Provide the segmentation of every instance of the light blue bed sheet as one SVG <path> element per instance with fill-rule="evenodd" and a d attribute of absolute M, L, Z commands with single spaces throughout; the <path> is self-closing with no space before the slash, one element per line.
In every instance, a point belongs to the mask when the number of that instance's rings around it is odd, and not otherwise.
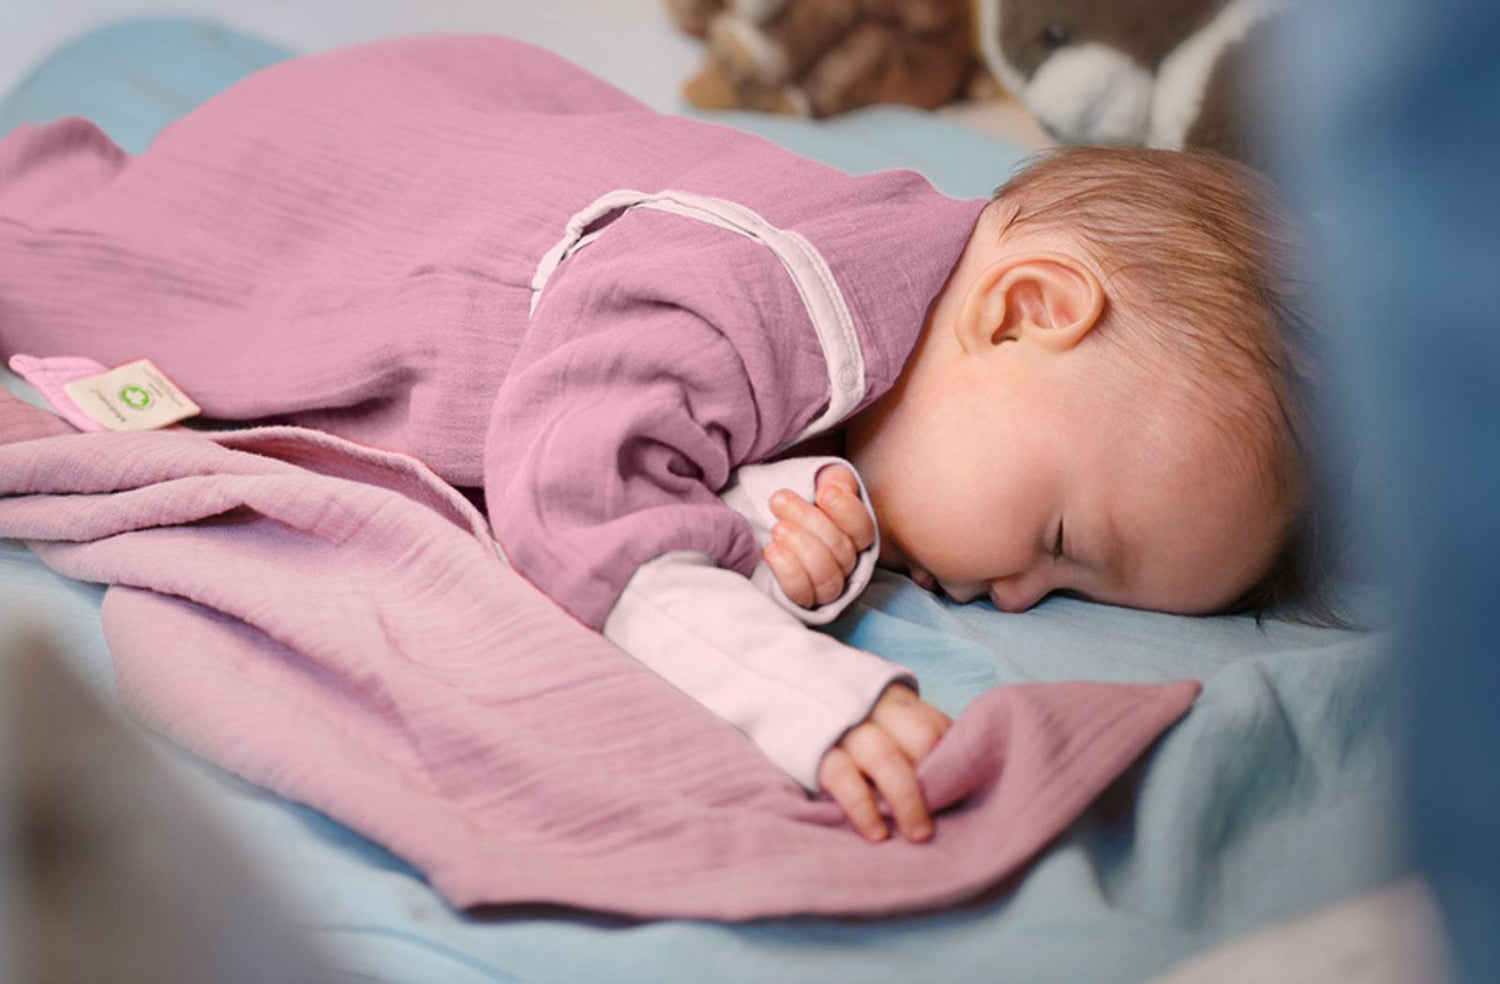
<path fill-rule="evenodd" d="M 1105 984 L 1143 981 L 1211 943 L 1408 875 L 1413 869 L 1398 819 L 1393 705 L 1385 679 L 1385 637 L 1245 618 L 1184 619 L 1053 598 L 1025 615 L 1004 615 L 985 602 L 957 606 L 922 591 L 903 577 L 881 573 L 861 602 L 829 631 L 915 669 L 929 698 L 952 713 L 988 686 L 1034 680 L 1162 681 L 1191 675 L 1205 684 L 1191 714 L 1020 879 L 973 902 L 934 914 L 882 920 L 784 919 L 737 926 L 675 920 L 646 923 L 556 909 L 458 913 L 442 902 L 411 867 L 333 820 L 268 794 L 157 740 L 295 906 L 338 966 L 371 980 L 399 982 L 648 982 L 652 983 L 976 981 Z M 0 129 L 72 113 L 90 116 L 129 149 L 140 150 L 160 127 L 243 74 L 285 56 L 273 46 L 201 22 L 131 21 L 91 34 L 58 52 L 0 105 Z M 749 115 L 719 117 L 852 171 L 915 165 L 951 195 L 987 195 L 1021 159 L 1014 149 L 916 112 L 879 108 L 818 125 Z M 97 691 L 112 694 L 111 670 L 99 622 L 100 588 L 60 579 L 14 541 L 0 541 L 0 626 L 26 618 L 52 626 Z M 0 372 L 4 386 L 35 398 L 16 377 Z"/>

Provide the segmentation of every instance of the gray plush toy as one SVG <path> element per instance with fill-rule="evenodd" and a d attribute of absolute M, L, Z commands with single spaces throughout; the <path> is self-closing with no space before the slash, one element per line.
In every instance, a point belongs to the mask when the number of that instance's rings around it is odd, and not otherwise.
<path fill-rule="evenodd" d="M 1214 150 L 1263 169 L 1267 163 L 1265 116 L 1257 111 L 1255 96 L 1263 90 L 1263 57 L 1289 0 L 975 0 L 976 40 L 986 66 L 1058 140 L 1067 143 L 1103 143 Z"/>

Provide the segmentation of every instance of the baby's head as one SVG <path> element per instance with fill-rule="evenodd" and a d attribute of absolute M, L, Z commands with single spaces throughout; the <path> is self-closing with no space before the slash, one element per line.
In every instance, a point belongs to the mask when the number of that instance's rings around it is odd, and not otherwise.
<path fill-rule="evenodd" d="M 998 191 L 931 310 L 921 340 L 893 390 L 849 423 L 847 453 L 866 481 L 883 536 L 882 562 L 962 601 L 988 593 L 1002 610 L 1024 610 L 1051 592 L 1067 592 L 1114 604 L 1181 613 L 1265 610 L 1293 600 L 1306 588 L 1309 551 L 1300 382 L 1304 318 L 1287 222 L 1263 180 L 1238 164 L 1215 157 L 1123 148 L 1067 148 L 1050 153 Z"/>

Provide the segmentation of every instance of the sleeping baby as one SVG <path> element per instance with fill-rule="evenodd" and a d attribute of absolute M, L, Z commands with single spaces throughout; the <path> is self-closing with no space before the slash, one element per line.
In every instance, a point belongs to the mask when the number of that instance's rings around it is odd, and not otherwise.
<path fill-rule="evenodd" d="M 153 361 L 214 420 L 302 424 L 419 458 L 451 484 L 480 492 L 507 562 L 567 611 L 741 731 L 804 789 L 827 792 L 871 841 L 890 836 L 881 806 L 911 841 L 934 832 L 914 771 L 948 726 L 906 669 L 807 628 L 834 619 L 881 564 L 960 602 L 987 596 L 1002 611 L 1022 611 L 1053 592 L 1168 612 L 1263 611 L 1298 599 L 1310 556 L 1294 353 L 1300 327 L 1277 214 L 1262 183 L 1229 161 L 1147 150 L 1069 149 L 1047 155 L 987 200 L 952 200 L 909 171 L 850 176 L 733 129 L 660 114 L 551 53 L 501 38 L 470 35 L 387 41 L 285 62 L 245 80 L 177 122 L 134 159 L 82 119 L 20 129 L 0 142 L 0 354 Z"/>
<path fill-rule="evenodd" d="M 986 596 L 1002 612 L 1021 612 L 1054 592 L 1150 610 L 1191 614 L 1269 610 L 1315 597 L 1312 532 L 1304 512 L 1299 394 L 1306 388 L 1287 368 L 1303 334 L 1284 236 L 1289 229 L 1259 178 L 1221 158 L 1142 150 L 1069 148 L 1053 152 L 1004 186 L 984 212 L 927 315 L 923 332 L 894 387 L 843 426 L 841 452 L 862 478 L 875 521 L 865 511 L 855 473 L 833 463 L 818 474 L 815 504 L 782 489 L 770 501 L 775 520 L 764 558 L 786 596 L 804 606 L 824 605 L 843 595 L 859 552 L 878 548 L 879 563 L 959 602 Z M 911 770 L 942 734 L 948 720 L 897 683 L 878 700 L 870 718 L 847 733 L 823 760 L 819 778 L 865 836 L 878 840 L 886 831 L 867 780 L 873 780 L 908 838 L 930 832 Z"/>

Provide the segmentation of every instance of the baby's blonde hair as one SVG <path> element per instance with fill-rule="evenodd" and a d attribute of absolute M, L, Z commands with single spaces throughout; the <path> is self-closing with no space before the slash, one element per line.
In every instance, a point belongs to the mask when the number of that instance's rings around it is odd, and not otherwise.
<path fill-rule="evenodd" d="M 1285 212 L 1268 182 L 1245 166 L 1215 154 L 1113 147 L 1064 147 L 1045 152 L 997 191 L 993 205 L 1003 237 L 1044 230 L 1071 236 L 1099 268 L 1110 300 L 1093 335 L 1152 371 L 1152 397 L 1214 408 L 1208 416 L 1232 462 L 1249 469 L 1283 507 L 1284 523 L 1274 560 L 1262 577 L 1227 610 L 1263 613 L 1277 609 L 1314 624 L 1343 624 L 1329 602 L 1329 543 L 1309 502 L 1311 439 L 1308 408 L 1316 390 L 1309 345 L 1309 292 L 1303 278 L 1297 225 Z"/>

